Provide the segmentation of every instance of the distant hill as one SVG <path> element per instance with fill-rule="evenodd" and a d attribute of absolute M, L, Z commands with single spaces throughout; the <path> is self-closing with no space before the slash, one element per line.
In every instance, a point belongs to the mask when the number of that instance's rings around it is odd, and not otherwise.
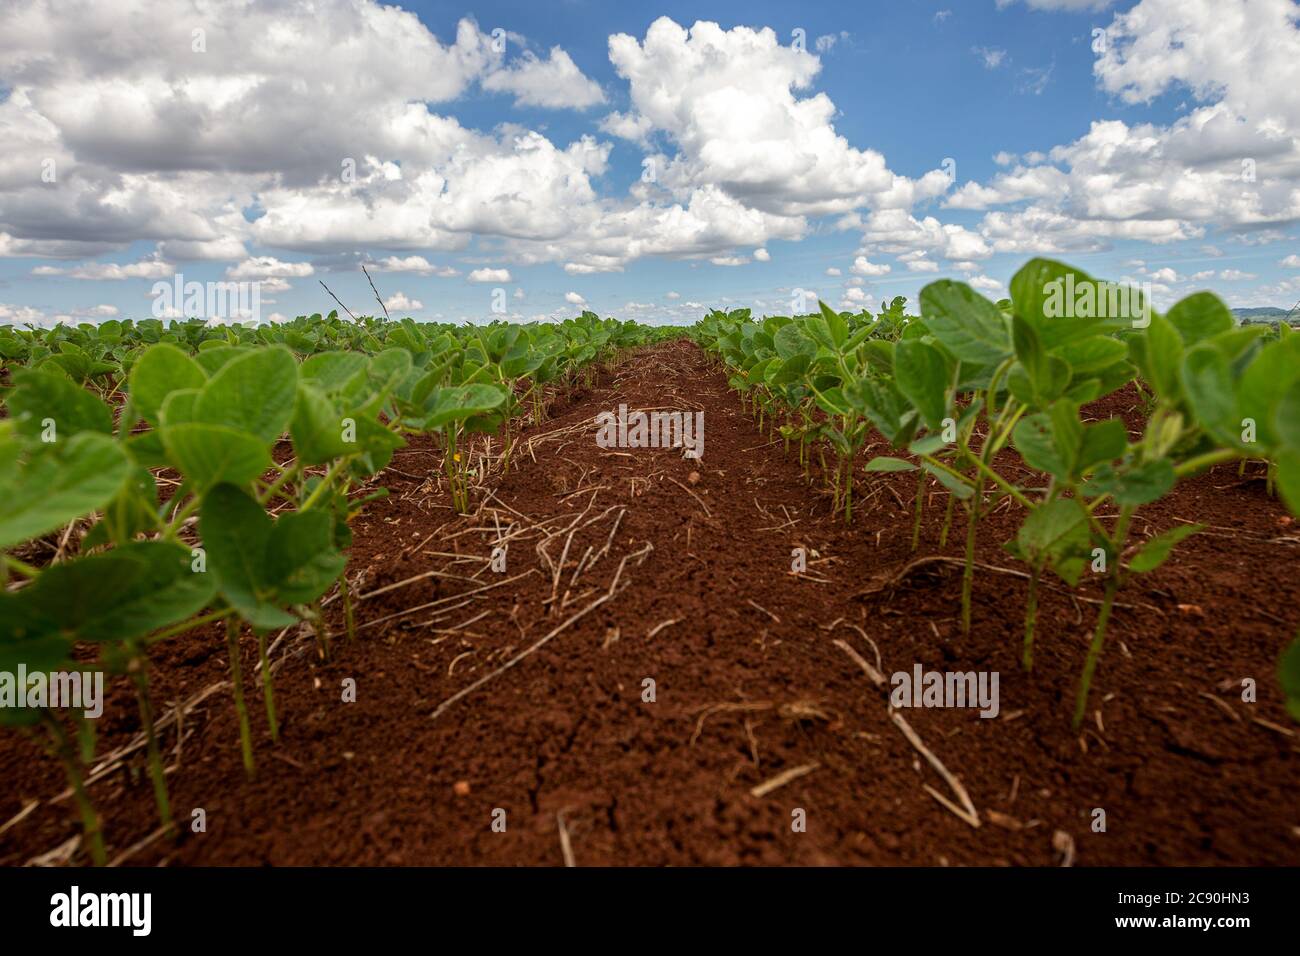
<path fill-rule="evenodd" d="M 1287 310 L 1274 307 L 1258 307 L 1256 308 L 1247 308 L 1231 309 L 1232 313 L 1242 324 L 1258 324 L 1262 323 L 1277 324 L 1288 314 Z"/>

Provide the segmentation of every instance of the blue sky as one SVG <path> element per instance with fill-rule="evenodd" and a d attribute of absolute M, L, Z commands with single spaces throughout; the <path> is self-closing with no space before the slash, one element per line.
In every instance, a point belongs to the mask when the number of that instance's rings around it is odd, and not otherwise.
<path fill-rule="evenodd" d="M 1300 296 L 1297 76 L 1300 42 L 1293 0 L 957 0 L 898 3 L 449 4 L 409 2 L 392 18 L 367 0 L 325 0 L 318 9 L 203 19 L 181 0 L 130 0 L 118 13 L 107 44 L 73 5 L 24 0 L 0 13 L 0 132 L 18 145 L 0 167 L 0 322 L 149 316 L 155 281 L 262 280 L 263 319 L 329 310 L 321 279 L 356 313 L 379 310 L 358 262 L 365 262 L 393 312 L 427 320 L 487 320 L 501 288 L 512 319 L 567 315 L 580 308 L 656 322 L 690 322 L 709 306 L 752 305 L 757 312 L 788 313 L 793 289 L 811 290 L 838 308 L 870 308 L 945 275 L 964 279 L 994 298 L 1031 254 L 1050 254 L 1109 278 L 1151 283 L 1158 304 L 1210 287 L 1234 305 L 1290 307 Z M 647 131 L 637 139 L 613 132 L 609 116 L 642 117 Z M 341 155 L 361 163 L 357 183 L 333 182 Z M 556 57 L 570 61 L 562 82 L 534 67 Z M 665 175 L 647 190 L 640 184 L 647 155 Z M 615 63 L 610 38 L 623 33 L 634 54 Z M 649 31 L 664 16 L 678 26 L 652 45 Z M 604 160 L 588 165 L 575 157 L 584 138 Z M 813 118 L 799 105 L 817 96 L 834 105 Z M 484 52 L 495 28 L 508 31 L 504 51 Z M 955 181 L 935 184 L 946 159 L 955 162 Z M 799 156 L 800 181 L 782 171 L 786 156 Z M 47 158 L 60 170 L 54 183 L 39 180 Z M 800 30 L 807 50 L 790 60 L 779 47 L 797 46 Z M 205 32 L 201 56 L 189 48 L 196 29 Z M 715 34 L 692 29 L 698 20 L 718 24 Z"/>

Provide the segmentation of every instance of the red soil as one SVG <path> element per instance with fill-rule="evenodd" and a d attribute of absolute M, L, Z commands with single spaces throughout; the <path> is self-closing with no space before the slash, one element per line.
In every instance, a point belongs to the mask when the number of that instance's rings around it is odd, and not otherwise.
<path fill-rule="evenodd" d="M 358 601 L 359 640 L 344 642 L 340 602 L 330 604 L 335 659 L 322 663 L 310 634 L 288 633 L 275 650 L 281 743 L 272 745 L 254 680 L 255 643 L 246 636 L 244 670 L 256 741 L 257 776 L 245 779 L 229 688 L 211 693 L 163 733 L 173 806 L 185 832 L 179 843 L 160 838 L 141 750 L 130 753 L 91 787 L 112 857 L 134 864 L 562 864 L 637 864 L 1058 864 L 1070 853 L 1079 865 L 1300 864 L 1300 737 L 1283 710 L 1274 662 L 1300 622 L 1300 541 L 1260 482 L 1219 467 L 1139 514 L 1138 535 L 1155 534 L 1182 519 L 1209 523 L 1164 566 L 1122 593 L 1082 734 L 1071 732 L 1069 718 L 1100 590 L 1089 583 L 1071 597 L 1056 581 L 1043 597 L 1034 673 L 1018 666 L 1025 580 L 994 570 L 976 574 L 973 633 L 959 632 L 960 567 L 932 563 L 879 590 L 909 560 L 914 476 L 866 476 L 849 527 L 831 515 L 829 498 L 751 420 L 719 371 L 696 346 L 678 341 L 639 354 L 519 436 L 508 475 L 493 466 L 476 516 L 454 517 L 439 482 L 439 454 L 423 441 L 400 451 L 382 481 L 392 492 L 357 519 L 351 567 L 362 595 L 429 571 L 442 572 Z M 62 845 L 76 863 L 76 824 L 58 765 L 27 738 L 0 737 L 0 828 L 35 800 L 32 812 L 0 832 L 0 864 L 20 864 Z M 915 709 L 903 715 L 934 756 L 965 785 L 982 824 L 974 829 L 924 789 L 956 802 L 946 783 L 889 718 L 886 695 L 837 641 L 882 670 L 999 671 L 1001 715 L 981 720 L 973 709 Z M 634 408 L 704 409 L 705 459 L 696 463 L 672 449 L 600 449 L 591 419 L 623 402 Z M 210 629 L 156 647 L 151 675 L 160 714 L 226 679 L 225 640 Z M 129 685 L 114 680 L 99 728 L 101 755 L 127 745 L 140 726 Z M 1020 517 L 1006 505 L 981 524 L 979 561 L 1017 570 L 999 544 L 1013 536 Z M 946 493 L 930 486 L 919 555 L 960 554 L 960 514 L 943 552 L 937 549 Z M 486 566 L 494 541 L 512 533 L 504 575 Z M 757 798 L 750 788 L 809 764 L 810 771 Z M 607 595 L 611 595 L 505 671 L 501 666 Z M 792 548 L 810 548 L 808 573 L 790 574 Z M 188 832 L 192 807 L 206 811 L 206 833 Z M 1259 702 L 1243 703 L 1240 680 L 1254 678 Z M 1102 412 L 1126 412 L 1133 396 L 1119 395 Z M 341 701 L 344 679 L 356 680 L 357 702 Z M 1092 832 L 1094 809 L 1105 809 L 1106 832 Z M 806 811 L 806 832 L 792 832 L 793 811 Z M 491 828 L 496 808 L 505 810 L 506 832 Z M 642 702 L 645 679 L 655 681 L 655 702 Z M 484 684 L 432 713 L 448 699 L 492 674 Z"/>

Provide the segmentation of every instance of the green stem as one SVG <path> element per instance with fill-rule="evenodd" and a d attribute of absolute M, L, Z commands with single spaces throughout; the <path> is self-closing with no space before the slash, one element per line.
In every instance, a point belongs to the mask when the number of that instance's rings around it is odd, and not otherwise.
<path fill-rule="evenodd" d="M 194 496 L 180 508 L 164 530 L 163 536 L 169 540 L 174 539 L 187 519 L 199 508 L 201 502 L 198 496 Z"/>
<path fill-rule="evenodd" d="M 1086 712 L 1087 699 L 1091 684 L 1104 644 L 1106 630 L 1117 592 L 1123 582 L 1121 560 L 1135 507 L 1123 507 L 1116 522 L 1115 531 L 1108 541 L 1115 562 L 1110 568 L 1102 605 L 1093 638 L 1089 648 L 1077 695 L 1073 724 L 1075 731 L 1080 727 Z"/>
<path fill-rule="evenodd" d="M 281 490 L 286 484 L 297 477 L 299 471 L 299 467 L 296 463 L 292 468 L 286 469 L 267 487 L 259 499 L 259 503 L 265 505 L 271 501 Z"/>
<path fill-rule="evenodd" d="M 1226 462 L 1238 457 L 1239 453 L 1236 449 L 1219 449 L 1203 454 L 1188 460 L 1175 468 L 1175 474 L 1180 478 L 1198 471 L 1202 468 Z"/>
<path fill-rule="evenodd" d="M 961 610 L 962 630 L 963 634 L 969 634 L 971 628 L 973 583 L 976 535 L 984 488 L 984 478 L 982 472 L 977 480 L 972 498 L 970 499 L 968 525 L 965 546 L 965 561 L 963 573 L 961 596 Z"/>
<path fill-rule="evenodd" d="M 260 670 L 260 680 L 272 741 L 278 744 L 279 734 L 278 721 L 272 676 L 267 651 L 267 640 L 266 633 L 259 630 L 257 634 Z"/>
<path fill-rule="evenodd" d="M 308 607 L 305 616 L 311 625 L 318 644 L 318 651 L 322 660 L 327 662 L 332 659 L 332 651 L 330 639 L 330 634 L 322 613 L 320 603 L 316 602 Z"/>
<path fill-rule="evenodd" d="M 300 512 L 310 510 L 324 495 L 332 486 L 334 480 L 347 463 L 347 458 L 340 458 L 335 461 L 321 481 L 299 510 Z"/>
<path fill-rule="evenodd" d="M 915 513 L 912 536 L 911 549 L 914 553 L 918 549 L 919 545 L 923 507 L 923 499 L 925 488 L 925 478 L 926 472 L 922 469 L 918 469 L 918 478 L 915 505 Z"/>
<path fill-rule="evenodd" d="M 1088 696 L 1092 680 L 1103 646 L 1107 626 L 1119 585 L 1118 573 L 1113 573 L 1107 584 L 1101 609 L 1080 681 L 1072 724 L 1075 731 L 1079 729 L 1085 716 Z"/>
<path fill-rule="evenodd" d="M 354 641 L 356 633 L 354 613 L 350 587 L 345 570 L 340 576 L 338 585 L 341 593 L 344 607 L 346 627 L 346 637 L 349 642 Z"/>
<path fill-rule="evenodd" d="M 227 641 L 235 706 L 238 716 L 243 764 L 250 779 L 254 773 L 254 763 L 250 723 L 245 705 L 242 682 L 239 641 L 241 625 L 238 619 L 232 617 L 227 622 Z"/>
<path fill-rule="evenodd" d="M 151 636 L 147 641 L 151 644 L 184 633 L 196 628 L 228 617 L 235 613 L 233 609 L 228 609 L 221 611 L 213 612 L 181 623 L 168 628 Z"/>
<path fill-rule="evenodd" d="M 1032 671 L 1033 659 L 1033 646 L 1038 608 L 1038 590 L 1040 577 L 1043 567 L 1043 563 L 1040 559 L 1032 565 L 1026 604 L 1025 626 L 1022 661 L 1025 671 Z"/>
<path fill-rule="evenodd" d="M 127 668 L 136 687 L 138 706 L 146 739 L 147 760 L 160 822 L 167 836 L 174 839 L 177 833 L 171 810 L 168 792 L 153 716 L 147 672 L 147 659 L 132 646 L 133 654 Z"/>
<path fill-rule="evenodd" d="M 982 476 L 989 478 L 1025 508 L 1032 509 L 1033 505 L 1025 495 L 990 468 L 980 456 L 974 459 Z"/>
<path fill-rule="evenodd" d="M 65 769 L 82 822 L 83 840 L 89 847 L 92 860 L 95 866 L 105 866 L 107 861 L 99 818 L 86 790 L 81 765 L 75 748 L 71 743 L 62 727 L 50 711 L 44 710 L 41 716 L 54 743 L 54 749 Z"/>
<path fill-rule="evenodd" d="M 845 520 L 846 524 L 851 524 L 852 516 L 853 467 L 853 456 L 849 455 L 846 459 L 845 507 Z"/>
<path fill-rule="evenodd" d="M 945 511 L 945 516 L 939 540 L 939 549 L 942 550 L 946 547 L 946 543 L 949 533 L 954 512 L 956 500 L 956 496 L 950 492 Z"/>

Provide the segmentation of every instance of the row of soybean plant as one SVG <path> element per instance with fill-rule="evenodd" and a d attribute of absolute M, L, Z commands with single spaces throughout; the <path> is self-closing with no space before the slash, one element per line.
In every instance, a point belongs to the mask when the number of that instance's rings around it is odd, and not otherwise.
<path fill-rule="evenodd" d="M 944 545 L 956 506 L 965 511 L 966 527 L 961 597 L 962 630 L 969 631 L 978 523 L 1005 498 L 1012 498 L 1023 516 L 1017 535 L 1004 546 L 1029 569 L 1021 654 L 1025 669 L 1032 668 L 1040 582 L 1049 573 L 1075 588 L 1089 569 L 1104 576 L 1100 610 L 1078 683 L 1072 722 L 1080 725 L 1118 593 L 1135 576 L 1159 568 L 1177 544 L 1203 526 L 1185 523 L 1142 543 L 1131 540 L 1134 513 L 1171 493 L 1179 480 L 1219 463 L 1266 461 L 1269 481 L 1293 512 L 1300 512 L 1300 339 L 1287 327 L 1240 326 L 1220 299 L 1207 291 L 1189 296 L 1161 315 L 1136 289 L 1100 281 L 1056 261 L 1037 259 L 1026 264 L 1012 279 L 1009 299 L 991 302 L 964 283 L 941 279 L 921 290 L 919 317 L 894 307 L 879 315 L 838 313 L 824 304 L 816 315 L 752 319 L 747 310 L 711 313 L 696 328 L 697 340 L 720 355 L 760 420 L 774 421 L 787 443 L 797 440 L 801 462 L 830 451 L 835 461 L 823 471 L 847 520 L 851 517 L 854 461 L 873 429 L 907 457 L 877 456 L 865 464 L 865 472 L 918 472 L 912 547 L 918 546 L 926 481 L 934 478 L 950 492 L 941 536 Z M 1119 416 L 1096 420 L 1097 401 L 1132 386 L 1144 421 L 1132 433 Z M 1291 714 L 1300 720 L 1300 643 L 1298 639 L 1283 653 L 1278 670 Z"/>
<path fill-rule="evenodd" d="M 153 320 L 0 330 L 0 579 L 0 674 L 81 673 L 96 669 L 129 676 L 135 688 L 157 809 L 163 827 L 175 833 L 149 687 L 149 654 L 156 643 L 212 624 L 224 629 L 245 768 L 255 769 L 238 643 L 246 627 L 256 636 L 266 718 L 272 738 L 279 736 L 275 697 L 267 655 L 267 632 L 307 621 L 328 656 L 328 633 L 320 616 L 320 599 L 337 586 L 352 634 L 352 609 L 345 571 L 350 519 L 381 490 L 358 499 L 356 486 L 382 471 L 409 434 L 431 434 L 443 450 L 453 503 L 462 512 L 469 506 L 468 456 L 457 453 L 469 434 L 510 434 L 511 417 L 529 412 L 540 421 L 546 383 L 571 384 L 598 363 L 663 333 L 587 313 L 558 324 L 459 326 L 313 317 L 254 328 Z M 0 707 L 0 723 L 38 733 L 64 764 L 94 862 L 106 859 L 98 817 L 87 795 L 84 768 L 93 758 L 93 722 L 77 717 L 71 732 L 55 711 L 36 698 L 29 707 Z"/>

